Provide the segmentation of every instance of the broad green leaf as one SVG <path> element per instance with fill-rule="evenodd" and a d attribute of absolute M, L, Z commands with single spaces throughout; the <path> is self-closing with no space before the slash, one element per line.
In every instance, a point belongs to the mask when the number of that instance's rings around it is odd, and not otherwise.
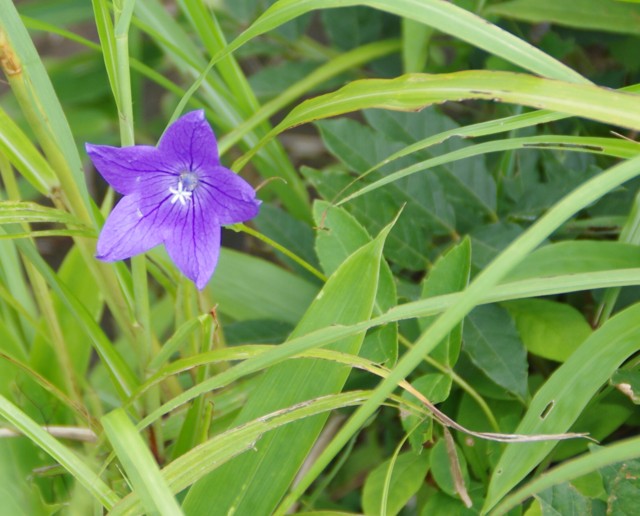
<path fill-rule="evenodd" d="M 449 455 L 444 438 L 439 439 L 431 450 L 431 475 L 438 486 L 447 494 L 453 497 L 458 498 L 452 472 L 452 460 L 457 460 L 461 469 L 465 485 L 469 486 L 469 477 L 465 457 L 456 445 L 457 459 Z"/>
<path fill-rule="evenodd" d="M 258 508 L 263 512 L 271 512 L 284 494 L 319 434 L 327 416 L 317 416 L 272 432 L 257 443 L 255 453 L 245 454 L 204 477 L 190 490 L 185 501 L 185 510 L 192 514 L 208 514 L 211 505 L 226 513 L 232 506 L 240 513 L 253 512 Z M 376 239 L 362 247 L 343 263 L 329 279 L 292 334 L 293 339 L 330 324 L 348 324 L 368 319 L 373 309 L 377 288 L 383 244 L 390 227 L 387 227 Z M 278 364 L 269 369 L 259 383 L 234 424 L 242 424 L 270 412 L 323 395 L 340 392 L 350 370 L 340 365 L 307 360 L 302 362 Z M 328 348 L 357 354 L 363 339 L 363 334 L 333 344 Z M 223 483 L 241 487 L 233 490 L 223 490 L 216 488 Z M 263 478 L 266 473 L 271 480 L 266 483 L 251 480 Z"/>
<path fill-rule="evenodd" d="M 640 503 L 640 460 L 635 459 L 602 468 L 600 471 L 603 477 L 606 493 L 607 491 L 607 514 L 633 514 Z"/>
<path fill-rule="evenodd" d="M 365 515 L 372 515 L 387 514 L 391 516 L 397 515 L 423 484 L 430 465 L 430 455 L 427 450 L 423 450 L 420 454 L 409 452 L 398 455 L 395 461 L 388 460 L 380 464 L 367 476 L 362 493 L 362 505 Z M 385 488 L 388 489 L 388 494 L 386 507 L 382 508 L 382 493 Z M 389 467 L 392 469 L 389 485 L 386 485 Z"/>
<path fill-rule="evenodd" d="M 479 368 L 493 382 L 509 391 L 523 401 L 527 400 L 527 374 L 528 366 L 526 358 L 526 351 L 519 337 L 513 322 L 505 310 L 496 305 L 484 305 L 476 308 L 466 317 L 463 331 L 464 351 L 468 354 L 475 366 Z"/>
<path fill-rule="evenodd" d="M 360 247 L 370 242 L 371 238 L 365 229 L 348 213 L 344 209 L 335 207 L 323 201 L 314 202 L 313 210 L 315 223 L 318 228 L 316 240 L 316 251 L 326 274 L 332 274 L 348 257 Z M 362 346 L 361 356 L 379 363 L 395 363 L 398 355 L 397 324 L 389 324 L 375 329 L 367 334 Z M 387 311 L 397 304 L 397 296 L 394 278 L 389 265 L 383 260 L 381 267 L 374 311 L 377 314 Z"/>
<path fill-rule="evenodd" d="M 592 514 L 592 501 L 580 493 L 576 488 L 569 484 L 565 483 L 551 488 L 540 493 L 536 498 L 540 504 L 543 516 L 548 516 L 560 514 Z"/>
<path fill-rule="evenodd" d="M 549 300 L 536 299 L 507 302 L 503 305 L 514 319 L 521 339 L 528 352 L 542 357 L 560 362 L 564 362 L 580 345 L 591 333 L 591 327 L 580 313 L 570 305 Z"/>
<path fill-rule="evenodd" d="M 487 8 L 487 14 L 495 15 L 535 23 L 544 22 L 588 30 L 593 30 L 638 35 L 638 20 L 640 16 L 640 6 L 627 5 L 616 0 L 574 0 L 567 2 L 548 0 L 513 0 L 494 5 Z"/>
<path fill-rule="evenodd" d="M 467 285 L 469 280 L 471 261 L 471 247 L 469 238 L 465 238 L 461 242 L 439 258 L 422 283 L 422 298 L 425 299 L 430 297 L 462 291 Z M 447 338 L 436 346 L 430 356 L 445 366 L 453 367 L 458 359 L 462 337 L 462 322 L 451 332 Z M 420 330 L 424 331 L 433 321 L 434 317 L 419 319 Z"/>
<path fill-rule="evenodd" d="M 508 497 L 491 512 L 497 516 L 505 514 L 512 508 L 518 506 L 532 495 L 539 493 L 550 487 L 572 480 L 594 471 L 623 461 L 627 462 L 640 457 L 640 438 L 635 437 L 602 447 L 591 445 L 591 453 L 583 455 L 576 459 L 564 463 L 548 471 L 529 482 Z"/>
<path fill-rule="evenodd" d="M 452 384 L 451 376 L 439 373 L 429 373 L 421 376 L 411 382 L 411 386 L 421 393 L 426 399 L 435 404 L 445 401 L 449 396 Z M 424 442 L 431 439 L 430 433 L 432 428 L 433 422 L 431 418 L 426 419 L 419 415 L 407 413 L 401 416 L 402 426 L 409 435 L 408 439 L 415 454 L 422 451 Z M 404 391 L 401 396 L 413 403 L 420 405 L 420 401 L 414 395 L 407 391 Z"/>
<path fill-rule="evenodd" d="M 267 261 L 228 249 L 222 249 L 216 273 L 207 288 L 222 312 L 238 320 L 267 318 L 296 324 L 318 291 L 316 286 Z"/>
<path fill-rule="evenodd" d="M 640 328 L 637 323 L 640 312 L 640 305 L 634 305 L 615 316 L 592 334 L 552 375 L 536 393 L 527 412 L 515 432 L 525 434 L 556 433 L 567 431 L 596 392 L 605 383 L 624 360 L 637 351 L 640 340 Z M 551 442 L 537 442 L 524 445 L 507 445 L 491 480 L 484 509 L 492 508 L 498 502 L 551 451 L 555 443 Z"/>
<path fill-rule="evenodd" d="M 126 473 L 134 491 L 141 499 L 146 513 L 162 515 L 179 515 L 183 514 L 160 472 L 158 466 L 147 445 L 123 409 L 116 409 L 101 419 L 105 433 Z"/>

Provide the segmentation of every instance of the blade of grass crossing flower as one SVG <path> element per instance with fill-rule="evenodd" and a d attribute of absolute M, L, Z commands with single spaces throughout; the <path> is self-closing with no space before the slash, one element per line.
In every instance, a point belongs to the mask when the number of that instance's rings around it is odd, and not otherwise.
<path fill-rule="evenodd" d="M 593 333 L 552 375 L 536 393 L 524 417 L 516 429 L 516 433 L 532 434 L 565 432 L 573 424 L 589 401 L 622 363 L 626 359 L 640 349 L 640 328 L 638 321 L 640 314 L 640 305 L 636 304 L 618 314 Z M 490 482 L 484 510 L 489 510 L 514 487 L 552 450 L 556 443 L 552 442 L 540 442 L 517 446 L 508 445 L 497 464 Z"/>
<path fill-rule="evenodd" d="M 172 494 L 159 470 L 156 462 L 136 428 L 127 415 L 122 409 L 117 409 L 102 418 L 102 423 L 105 433 L 126 473 L 132 485 L 133 490 L 140 498 L 147 514 L 154 514 L 171 516 L 183 514 L 177 502 Z"/>
<path fill-rule="evenodd" d="M 457 301 L 453 304 L 423 332 L 414 345 L 402 358 L 388 376 L 375 390 L 371 398 L 355 412 L 313 464 L 307 473 L 292 490 L 291 493 L 278 509 L 277 514 L 283 514 L 321 472 L 395 388 L 422 360 L 423 356 L 430 353 L 433 349 L 473 308 L 479 304 L 488 291 L 495 287 L 510 271 L 566 221 L 575 214 L 618 186 L 640 175 L 640 156 L 616 166 L 588 181 L 566 196 L 553 207 L 524 233 L 514 241 L 473 280 Z"/>
<path fill-rule="evenodd" d="M 0 395 L 0 416 L 7 421 L 15 428 L 20 431 L 44 451 L 52 457 L 97 499 L 106 509 L 110 509 L 120 499 L 86 464 L 86 459 L 81 459 L 72 451 L 61 444 L 34 421 L 4 397 Z"/>
<path fill-rule="evenodd" d="M 261 513 L 270 513 L 287 490 L 326 421 L 326 416 L 308 419 L 269 434 L 256 445 L 257 451 L 240 457 L 203 478 L 193 486 L 185 500 L 185 510 L 191 514 L 205 514 L 214 505 L 223 513 L 234 507 L 238 514 L 253 513 L 258 506 Z M 331 324 L 347 324 L 369 319 L 373 310 L 377 288 L 383 244 L 391 226 L 387 226 L 376 239 L 362 247 L 348 258 L 329 279 L 292 334 L 294 338 Z M 349 368 L 310 360 L 303 363 L 282 363 L 271 368 L 262 379 L 235 422 L 241 424 L 273 411 L 320 396 L 340 392 L 349 373 Z M 364 336 L 358 335 L 331 345 L 331 349 L 357 354 Z M 267 478 L 267 474 L 270 482 L 256 482 L 251 479 Z M 240 489 L 223 489 L 223 485 L 243 487 Z"/>

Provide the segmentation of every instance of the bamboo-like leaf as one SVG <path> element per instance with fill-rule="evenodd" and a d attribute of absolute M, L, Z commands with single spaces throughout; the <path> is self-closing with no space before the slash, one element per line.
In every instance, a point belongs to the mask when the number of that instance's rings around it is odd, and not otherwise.
<path fill-rule="evenodd" d="M 234 506 L 238 513 L 253 512 L 252 508 L 259 507 L 266 513 L 271 512 L 287 489 L 323 427 L 326 417 L 316 417 L 272 432 L 257 444 L 255 453 L 245 454 L 203 478 L 192 487 L 185 501 L 185 510 L 191 514 L 206 514 L 212 505 L 225 512 Z M 348 258 L 329 279 L 292 334 L 294 338 L 331 324 L 346 324 L 369 319 L 373 310 L 377 288 L 383 244 L 391 226 L 387 226 L 376 239 L 362 247 Z M 236 425 L 250 421 L 272 411 L 321 396 L 340 392 L 349 373 L 349 369 L 338 365 L 311 360 L 300 363 L 283 363 L 271 368 L 260 381 L 254 392 L 259 394 L 249 398 L 235 422 Z M 330 349 L 357 354 L 364 336 L 358 335 L 333 344 Z M 236 490 L 211 489 L 222 482 L 242 487 Z M 268 473 L 269 483 L 246 481 L 252 478 L 258 478 Z"/>
<path fill-rule="evenodd" d="M 413 110 L 437 103 L 475 99 L 526 105 L 540 109 L 548 109 L 600 121 L 605 123 L 638 130 L 640 129 L 638 95 L 632 93 L 612 90 L 588 84 L 573 84 L 562 81 L 542 78 L 520 73 L 473 70 L 438 75 L 420 74 L 408 74 L 392 79 L 365 79 L 352 82 L 337 91 L 308 100 L 293 109 L 276 129 L 280 132 L 286 128 L 316 120 L 367 108 L 379 108 L 397 110 Z"/>
<path fill-rule="evenodd" d="M 159 470 L 156 462 L 146 444 L 125 412 L 121 409 L 117 409 L 102 418 L 103 427 L 107 437 L 112 445 L 132 485 L 134 491 L 141 499 L 147 514 L 168 515 L 179 515 L 183 514 L 176 500 Z"/>

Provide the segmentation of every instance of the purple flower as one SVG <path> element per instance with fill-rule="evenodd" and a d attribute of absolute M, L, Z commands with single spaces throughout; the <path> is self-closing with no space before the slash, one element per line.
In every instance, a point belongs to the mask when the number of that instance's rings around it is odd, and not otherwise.
<path fill-rule="evenodd" d="M 106 261 L 122 260 L 144 252 L 160 244 L 164 244 L 169 255 L 179 269 L 202 290 L 216 268 L 220 248 L 221 226 L 245 221 L 257 215 L 260 203 L 256 198 L 254 189 L 240 177 L 220 164 L 215 136 L 205 119 L 204 112 L 200 110 L 186 114 L 170 125 L 156 147 L 139 145 L 123 148 L 86 144 L 86 149 L 97 170 L 116 191 L 124 195 L 107 219 L 97 242 L 97 258 Z"/>

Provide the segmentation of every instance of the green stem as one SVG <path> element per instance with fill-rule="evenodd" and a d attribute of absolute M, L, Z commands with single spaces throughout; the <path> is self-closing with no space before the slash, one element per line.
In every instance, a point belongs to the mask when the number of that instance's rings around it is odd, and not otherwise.
<path fill-rule="evenodd" d="M 486 402 L 475 389 L 449 367 L 442 364 L 428 355 L 424 355 L 424 361 L 444 374 L 450 376 L 453 382 L 459 385 L 469 396 L 475 400 L 487 418 L 493 430 L 497 433 L 501 431 L 497 421 L 494 415 Z M 400 334 L 398 335 L 399 341 L 409 349 L 413 346 L 407 338 Z"/>
<path fill-rule="evenodd" d="M 236 224 L 227 227 L 232 230 L 244 232 L 260 240 L 279 251 L 299 265 L 325 283 L 328 279 L 325 275 L 303 259 L 283 246 L 261 233 L 243 224 Z"/>

